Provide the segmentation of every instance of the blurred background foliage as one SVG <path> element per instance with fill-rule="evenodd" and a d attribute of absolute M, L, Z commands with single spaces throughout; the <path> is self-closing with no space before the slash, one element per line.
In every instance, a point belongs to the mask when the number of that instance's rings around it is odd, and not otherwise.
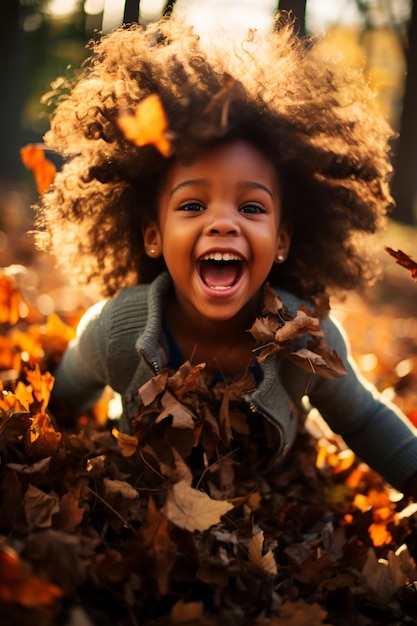
<path fill-rule="evenodd" d="M 298 35 L 326 35 L 319 45 L 335 46 L 343 51 L 348 61 L 363 68 L 378 93 L 382 111 L 398 134 L 393 146 L 393 164 L 396 171 L 393 181 L 393 189 L 398 205 L 391 217 L 400 222 L 415 226 L 417 214 L 417 0 L 252 0 L 122 0 L 2 0 L 0 4 L 0 81 L 2 92 L 0 103 L 1 142 L 0 147 L 0 266 L 15 261 L 16 248 L 10 245 L 10 237 L 15 238 L 33 227 L 33 213 L 31 207 L 37 197 L 32 174 L 20 163 L 19 148 L 28 143 L 41 141 L 47 128 L 50 111 L 40 99 L 56 78 L 73 72 L 89 54 L 88 41 L 124 23 L 139 21 L 143 26 L 172 11 L 182 11 L 201 35 L 213 32 L 219 25 L 237 37 L 243 36 L 249 26 L 267 30 L 273 28 L 274 16 L 278 10 L 291 10 L 298 19 Z M 19 262 L 25 263 L 25 253 L 31 254 L 31 245 L 19 245 Z"/>
<path fill-rule="evenodd" d="M 298 19 L 300 35 L 326 33 L 326 44 L 342 49 L 348 61 L 364 68 L 371 82 L 378 90 L 382 110 L 392 125 L 401 135 L 395 145 L 396 165 L 403 175 L 399 184 L 394 183 L 398 202 L 397 219 L 414 223 L 417 185 L 417 53 L 416 2 L 411 0 L 335 0 L 331 3 L 325 0 L 256 0 L 178 0 L 174 3 L 163 0 L 2 0 L 0 11 L 0 45 L 1 49 L 0 80 L 2 86 L 1 115 L 0 177 L 26 178 L 19 159 L 19 147 L 29 142 L 39 141 L 47 128 L 49 111 L 41 102 L 41 97 L 49 88 L 53 80 L 79 66 L 88 54 L 87 42 L 101 32 L 107 32 L 124 22 L 139 21 L 145 25 L 172 10 L 185 12 L 198 29 L 212 29 L 218 24 L 242 34 L 249 25 L 267 29 L 273 27 L 274 14 L 278 9 L 291 10 Z"/>

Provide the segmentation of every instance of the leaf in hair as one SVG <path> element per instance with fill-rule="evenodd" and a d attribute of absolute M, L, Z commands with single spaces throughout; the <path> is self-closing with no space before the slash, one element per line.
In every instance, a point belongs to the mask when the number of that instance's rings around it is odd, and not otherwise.
<path fill-rule="evenodd" d="M 126 114 L 120 115 L 117 122 L 126 139 L 137 146 L 153 145 L 163 156 L 167 157 L 171 156 L 173 149 L 172 144 L 167 133 L 168 125 L 168 120 L 164 109 L 158 94 L 152 94 L 138 104 L 134 115 Z"/>

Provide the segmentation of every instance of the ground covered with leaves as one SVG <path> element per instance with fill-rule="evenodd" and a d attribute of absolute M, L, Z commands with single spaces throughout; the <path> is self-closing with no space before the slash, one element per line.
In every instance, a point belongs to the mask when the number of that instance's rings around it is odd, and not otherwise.
<path fill-rule="evenodd" d="M 235 386 L 213 385 L 209 391 L 203 367 L 186 364 L 177 372 L 167 370 L 142 389 L 143 406 L 130 435 L 125 434 L 108 417 L 114 402 L 110 394 L 90 413 L 76 418 L 48 405 L 54 378 L 51 374 L 73 332 L 79 315 L 41 315 L 20 290 L 15 269 L 0 274 L 0 371 L 3 389 L 0 401 L 0 623 L 9 626 L 165 626 L 185 624 L 234 626 L 283 624 L 290 626 L 325 624 L 340 626 L 404 625 L 417 623 L 417 506 L 390 488 L 342 444 L 313 413 L 300 429 L 297 444 L 278 471 L 267 478 L 262 471 L 262 460 L 248 428 L 248 418 L 234 402 L 241 392 L 254 383 L 248 377 L 235 382 Z M 357 357 L 364 370 L 415 422 L 417 410 L 416 384 L 417 341 L 410 340 L 414 316 L 378 318 L 371 306 L 353 304 L 352 316 L 344 305 L 344 323 L 361 336 L 365 348 Z M 232 432 L 237 433 L 238 445 L 232 444 Z"/>

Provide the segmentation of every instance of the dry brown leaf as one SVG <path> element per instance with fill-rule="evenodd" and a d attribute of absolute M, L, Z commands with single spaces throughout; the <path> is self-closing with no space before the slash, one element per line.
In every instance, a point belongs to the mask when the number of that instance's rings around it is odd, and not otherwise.
<path fill-rule="evenodd" d="M 119 447 L 124 457 L 128 457 L 132 456 L 136 453 L 138 446 L 138 437 L 130 435 L 120 432 L 117 428 L 113 428 L 112 431 L 113 436 L 117 439 Z"/>
<path fill-rule="evenodd" d="M 125 498 L 129 500 L 133 500 L 138 498 L 138 494 L 137 490 L 132 487 L 128 482 L 114 479 L 103 478 L 103 482 L 105 489 L 105 494 L 111 498 L 119 494 Z"/>
<path fill-rule="evenodd" d="M 203 615 L 203 602 L 184 602 L 183 600 L 179 600 L 172 608 L 170 612 L 170 617 L 172 625 L 191 624 L 195 624 Z"/>
<path fill-rule="evenodd" d="M 24 509 L 27 522 L 30 529 L 41 529 L 50 528 L 52 524 L 52 516 L 59 512 L 59 497 L 55 494 L 47 494 L 33 485 L 29 484 L 24 496 Z"/>
<path fill-rule="evenodd" d="M 264 535 L 263 529 L 261 530 L 254 536 L 253 536 L 249 544 L 248 553 L 250 562 L 263 572 L 271 576 L 276 576 L 278 572 L 276 562 L 273 554 L 271 550 L 269 550 L 263 555 Z"/>
<path fill-rule="evenodd" d="M 168 491 L 168 497 L 166 506 L 168 518 L 177 526 L 192 532 L 196 530 L 203 531 L 220 522 L 222 516 L 232 509 L 233 505 L 226 501 L 218 501 L 211 498 L 205 493 L 191 487 L 184 480 L 173 485 Z"/>
<path fill-rule="evenodd" d="M 139 388 L 139 394 L 142 402 L 144 406 L 148 406 L 152 404 L 156 398 L 160 396 L 165 390 L 168 379 L 168 373 L 169 372 L 165 371 L 160 374 L 153 377 L 143 385 Z"/>
<path fill-rule="evenodd" d="M 167 390 L 161 398 L 162 409 L 155 421 L 157 424 L 168 417 L 172 417 L 172 426 L 176 428 L 187 428 L 192 429 L 194 426 L 194 421 L 192 413 Z"/>

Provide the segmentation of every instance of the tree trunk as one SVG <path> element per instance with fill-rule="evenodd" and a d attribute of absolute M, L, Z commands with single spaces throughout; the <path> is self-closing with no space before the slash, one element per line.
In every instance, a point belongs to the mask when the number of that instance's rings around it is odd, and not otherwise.
<path fill-rule="evenodd" d="M 123 23 L 126 24 L 137 23 L 139 18 L 139 0 L 125 0 L 125 6 L 124 10 Z"/>
<path fill-rule="evenodd" d="M 306 14 L 306 0 L 279 0 L 278 5 L 278 11 L 291 11 L 292 16 L 296 18 L 295 30 L 300 37 L 305 36 L 306 32 L 305 18 Z"/>
<path fill-rule="evenodd" d="M 22 73 L 22 35 L 19 28 L 19 2 L 15 0 L 2 0 L 0 4 L 0 82 L 2 95 L 0 99 L 0 176 L 17 176 L 17 171 L 21 166 L 18 145 L 19 137 L 20 115 L 23 96 Z"/>
<path fill-rule="evenodd" d="M 395 172 L 392 184 L 392 192 L 397 204 L 392 216 L 395 220 L 412 225 L 416 221 L 417 199 L 417 0 L 413 0 L 412 13 L 410 21 L 408 35 L 407 72 L 400 128 L 400 135 L 396 146 L 394 164 Z"/>

